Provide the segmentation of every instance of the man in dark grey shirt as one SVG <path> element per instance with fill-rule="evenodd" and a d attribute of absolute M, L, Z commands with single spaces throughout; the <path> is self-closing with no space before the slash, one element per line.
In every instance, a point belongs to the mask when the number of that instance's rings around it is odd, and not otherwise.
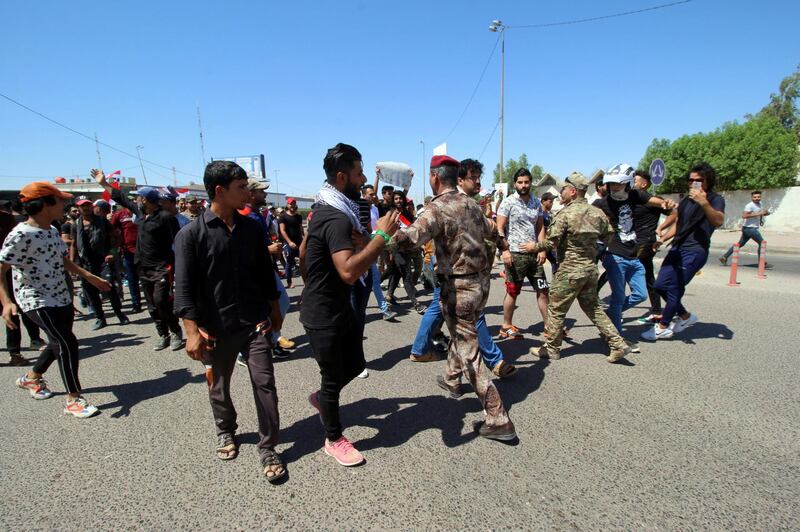
<path fill-rule="evenodd" d="M 237 414 L 230 397 L 230 382 L 239 351 L 246 355 L 258 414 L 260 440 L 258 447 L 264 474 L 269 482 L 276 482 L 286 475 L 286 470 L 275 449 L 279 433 L 279 419 L 272 354 L 271 333 L 272 327 L 280 329 L 282 320 L 278 304 L 279 297 L 271 259 L 264 241 L 263 230 L 257 221 L 237 213 L 250 198 L 245 170 L 230 161 L 214 161 L 205 168 L 204 183 L 212 203 L 210 208 L 178 233 L 175 242 L 175 313 L 182 318 L 187 337 L 186 349 L 189 356 L 206 364 L 209 383 L 209 395 L 218 435 L 217 457 L 223 460 L 234 459 L 239 453 L 235 438 Z"/>

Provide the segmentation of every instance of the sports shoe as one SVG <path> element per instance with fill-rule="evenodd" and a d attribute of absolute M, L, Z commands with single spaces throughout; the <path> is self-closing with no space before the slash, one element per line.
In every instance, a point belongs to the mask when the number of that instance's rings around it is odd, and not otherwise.
<path fill-rule="evenodd" d="M 348 467 L 356 466 L 362 464 L 365 460 L 363 456 L 352 444 L 348 439 L 343 436 L 331 443 L 326 437 L 324 446 L 324 450 L 326 454 L 332 457 L 341 465 Z"/>
<path fill-rule="evenodd" d="M 640 353 L 641 351 L 638 342 L 630 340 L 625 339 L 624 342 L 625 340 L 626 345 L 630 348 L 632 353 Z"/>
<path fill-rule="evenodd" d="M 238 353 L 237 357 L 236 364 L 243 367 L 247 367 L 247 360 L 242 353 Z"/>
<path fill-rule="evenodd" d="M 153 349 L 155 351 L 160 351 L 169 347 L 170 343 L 170 339 L 169 335 L 159 337 Z"/>
<path fill-rule="evenodd" d="M 414 362 L 429 362 L 438 361 L 439 357 L 431 351 L 429 351 L 422 355 L 416 355 L 412 353 L 409 357 L 410 360 Z"/>
<path fill-rule="evenodd" d="M 397 316 L 397 312 L 393 311 L 389 309 L 385 309 L 387 310 L 382 311 L 382 319 L 385 321 L 390 321 L 394 320 Z"/>
<path fill-rule="evenodd" d="M 361 373 L 357 375 L 357 378 L 364 379 L 368 378 L 369 377 L 369 373 L 368 369 L 365 368 Z"/>
<path fill-rule="evenodd" d="M 516 439 L 517 437 L 513 423 L 509 420 L 507 423 L 497 426 L 489 426 L 484 423 L 479 424 L 478 433 L 483 438 L 501 441 L 511 441 Z"/>
<path fill-rule="evenodd" d="M 421 304 L 418 303 L 414 305 L 414 309 L 418 314 L 423 315 L 424 315 L 428 308 Z"/>
<path fill-rule="evenodd" d="M 521 332 L 517 327 L 512 324 L 503 324 L 500 330 L 498 335 L 500 338 L 513 339 L 521 339 L 523 336 Z"/>
<path fill-rule="evenodd" d="M 119 317 L 118 315 L 119 324 L 122 325 L 126 325 L 130 323 L 130 319 L 126 316 L 124 315 L 120 315 Z"/>
<path fill-rule="evenodd" d="M 693 325 L 698 321 L 698 317 L 694 313 L 690 313 L 689 317 L 685 320 L 679 318 L 674 324 L 672 328 L 674 333 L 680 333 Z"/>
<path fill-rule="evenodd" d="M 724 266 L 727 265 L 727 258 L 723 256 L 720 256 L 718 259 L 720 263 Z"/>
<path fill-rule="evenodd" d="M 632 352 L 631 348 L 627 347 L 623 350 L 616 350 L 612 349 L 611 353 L 607 357 L 607 361 L 610 363 L 615 363 L 621 360 Z"/>
<path fill-rule="evenodd" d="M 500 360 L 492 369 L 493 374 L 500 378 L 506 378 L 511 376 L 516 373 L 517 369 L 513 364 L 507 363 L 503 360 Z"/>
<path fill-rule="evenodd" d="M 53 394 L 47 386 L 47 382 L 43 378 L 33 379 L 29 379 L 26 374 L 16 380 L 16 385 L 20 388 L 28 390 L 32 397 L 37 400 L 42 400 L 50 398 Z"/>
<path fill-rule="evenodd" d="M 650 314 L 646 316 L 643 316 L 637 319 L 637 322 L 641 324 L 651 324 L 655 323 L 660 320 L 661 316 L 659 315 L 654 314 Z"/>
<path fill-rule="evenodd" d="M 282 336 L 279 336 L 277 342 L 278 346 L 282 348 L 282 349 L 289 350 L 294 348 L 296 344 L 292 341 Z"/>
<path fill-rule="evenodd" d="M 30 349 L 32 350 L 36 350 L 40 351 L 44 349 L 46 346 L 48 344 L 41 339 L 31 339 L 30 344 Z"/>
<path fill-rule="evenodd" d="M 106 320 L 102 320 L 98 319 L 91 328 L 92 331 L 98 330 L 103 328 L 107 326 Z"/>
<path fill-rule="evenodd" d="M 450 339 L 445 335 L 440 333 L 439 336 L 434 337 L 432 341 L 433 347 L 438 350 L 443 352 L 447 352 L 449 345 Z"/>
<path fill-rule="evenodd" d="M 560 357 L 560 352 L 552 353 L 547 350 L 546 346 L 542 345 L 542 346 L 530 348 L 529 351 L 530 354 L 539 358 L 544 359 L 558 360 Z"/>
<path fill-rule="evenodd" d="M 641 334 L 641 338 L 647 341 L 654 341 L 668 339 L 673 337 L 674 332 L 671 326 L 663 329 L 661 329 L 658 325 L 654 325 L 652 328 L 645 331 Z"/>
<path fill-rule="evenodd" d="M 170 343 L 170 347 L 172 351 L 176 351 L 180 350 L 184 347 L 185 343 L 181 335 L 174 333 L 169 336 Z"/>
<path fill-rule="evenodd" d="M 456 399 L 460 398 L 463 394 L 461 390 L 461 386 L 457 385 L 456 387 L 452 387 L 448 385 L 443 376 L 439 375 L 436 379 L 437 385 L 444 390 L 448 392 L 448 396 L 451 398 Z"/>
<path fill-rule="evenodd" d="M 281 360 L 289 358 L 290 353 L 284 349 L 280 345 L 276 345 L 272 347 L 272 358 Z"/>
<path fill-rule="evenodd" d="M 88 403 L 85 398 L 79 397 L 67 402 L 64 409 L 64 413 L 72 415 L 79 418 L 88 418 L 98 413 L 99 409 L 95 406 Z"/>
<path fill-rule="evenodd" d="M 26 358 L 22 357 L 20 353 L 14 353 L 16 354 L 11 354 L 9 364 L 12 366 L 22 366 L 27 365 L 28 362 Z"/>

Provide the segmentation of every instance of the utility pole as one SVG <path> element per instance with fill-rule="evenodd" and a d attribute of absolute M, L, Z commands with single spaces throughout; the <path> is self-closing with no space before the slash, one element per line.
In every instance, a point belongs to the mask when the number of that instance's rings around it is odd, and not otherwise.
<path fill-rule="evenodd" d="M 145 148 L 143 147 L 145 146 L 137 145 L 136 149 L 139 160 L 143 178 L 143 179 L 146 185 L 147 181 L 145 172 L 142 159 L 141 156 L 141 150 Z"/>
<path fill-rule="evenodd" d="M 279 170 L 275 169 L 274 171 L 275 177 L 275 187 L 276 185 L 275 193 L 277 194 L 279 191 L 278 178 L 278 174 Z"/>
<path fill-rule="evenodd" d="M 503 152 L 504 136 L 504 60 L 505 38 L 505 32 L 508 27 L 502 24 L 501 20 L 493 20 L 489 28 L 490 31 L 495 32 L 500 31 L 501 37 L 501 83 L 500 106 L 500 166 L 499 171 L 500 183 L 504 182 L 504 156 Z"/>
<path fill-rule="evenodd" d="M 177 180 L 176 173 L 176 169 L 173 165 L 172 169 L 173 177 L 173 185 L 177 187 Z"/>
<path fill-rule="evenodd" d="M 197 109 L 197 114 L 199 133 L 200 146 L 201 150 L 202 159 L 202 163 L 203 169 L 206 165 L 206 159 L 204 145 L 204 138 L 201 120 L 200 109 L 198 102 L 196 109 Z"/>
<path fill-rule="evenodd" d="M 101 155 L 100 153 L 98 137 L 95 131 L 94 138 L 96 146 L 96 152 L 98 164 L 98 169 L 102 169 Z"/>

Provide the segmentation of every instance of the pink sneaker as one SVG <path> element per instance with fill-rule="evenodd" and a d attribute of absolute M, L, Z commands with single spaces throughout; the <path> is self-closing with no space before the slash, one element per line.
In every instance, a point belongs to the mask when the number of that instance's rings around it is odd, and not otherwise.
<path fill-rule="evenodd" d="M 359 451 L 355 449 L 351 442 L 343 436 L 331 444 L 328 439 L 325 440 L 324 449 L 325 453 L 334 458 L 339 464 L 347 467 L 356 466 L 362 464 L 365 460 L 363 456 Z"/>

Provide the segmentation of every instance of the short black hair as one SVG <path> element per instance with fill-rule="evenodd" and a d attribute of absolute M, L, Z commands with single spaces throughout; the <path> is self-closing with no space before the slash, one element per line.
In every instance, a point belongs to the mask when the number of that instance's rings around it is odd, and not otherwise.
<path fill-rule="evenodd" d="M 388 192 L 392 192 L 394 191 L 394 187 L 390 185 L 386 185 L 381 188 L 381 194 L 382 196 L 386 194 Z"/>
<path fill-rule="evenodd" d="M 373 185 L 371 184 L 366 184 L 361 187 L 361 191 L 364 192 L 369 189 L 374 189 Z"/>
<path fill-rule="evenodd" d="M 22 209 L 26 215 L 33 216 L 39 213 L 47 206 L 51 206 L 56 204 L 56 199 L 54 195 L 49 195 L 25 202 L 22 202 Z"/>
<path fill-rule="evenodd" d="M 556 196 L 553 194 L 549 192 L 545 192 L 541 197 L 540 199 L 542 202 L 550 200 L 554 200 Z"/>
<path fill-rule="evenodd" d="M 399 189 L 393 191 L 392 198 L 394 198 L 394 196 L 401 196 L 405 202 L 406 198 L 406 195 L 404 191 Z"/>
<path fill-rule="evenodd" d="M 760 195 L 763 193 L 759 190 L 755 190 L 751 192 L 751 196 L 758 194 Z"/>
<path fill-rule="evenodd" d="M 519 168 L 515 173 L 513 177 L 514 183 L 521 176 L 526 176 L 532 179 L 532 175 L 530 171 L 526 168 L 522 167 L 524 168 Z"/>
<path fill-rule="evenodd" d="M 247 180 L 248 178 L 244 169 L 236 163 L 229 161 L 217 160 L 219 161 L 213 161 L 206 166 L 203 179 L 205 188 L 210 200 L 213 201 L 215 196 L 215 190 L 216 186 L 229 187 L 231 182 L 235 180 Z"/>
<path fill-rule="evenodd" d="M 458 177 L 462 178 L 466 178 L 470 171 L 483 175 L 484 165 L 477 160 L 467 158 L 461 161 L 459 167 L 458 173 Z"/>
<path fill-rule="evenodd" d="M 648 183 L 652 183 L 652 179 L 650 173 L 644 170 L 636 170 L 634 173 L 634 177 L 638 176 L 644 178 Z"/>
<path fill-rule="evenodd" d="M 686 177 L 688 179 L 691 173 L 696 173 L 703 177 L 708 191 L 713 191 L 716 180 L 716 172 L 712 166 L 705 162 L 700 162 L 691 167 Z"/>
<path fill-rule="evenodd" d="M 441 166 L 430 168 L 431 172 L 435 174 L 443 185 L 450 187 L 456 187 L 459 167 L 451 165 L 441 165 Z"/>
<path fill-rule="evenodd" d="M 327 151 L 323 164 L 323 168 L 328 182 L 332 184 L 336 182 L 336 176 L 338 172 L 346 172 L 352 170 L 356 163 L 362 161 L 362 157 L 359 151 L 353 146 L 342 143 L 338 143 L 337 145 Z"/>

